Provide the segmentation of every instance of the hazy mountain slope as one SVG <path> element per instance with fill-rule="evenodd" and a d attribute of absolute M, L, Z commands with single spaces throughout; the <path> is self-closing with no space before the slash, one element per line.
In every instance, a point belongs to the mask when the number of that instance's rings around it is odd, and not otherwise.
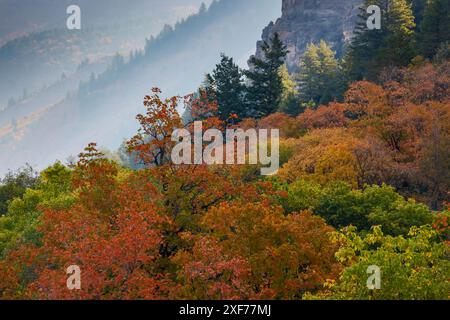
<path fill-rule="evenodd" d="M 243 65 L 255 48 L 255 42 L 261 35 L 261 30 L 269 21 L 278 17 L 281 9 L 281 2 L 272 0 L 223 0 L 213 4 L 209 10 L 178 25 L 175 31 L 166 30 L 162 35 L 148 44 L 146 55 L 127 64 L 113 69 L 101 76 L 75 98 L 68 99 L 56 105 L 48 106 L 40 112 L 34 113 L 32 119 L 16 119 L 16 123 L 9 125 L 9 130 L 0 128 L 0 171 L 16 167 L 26 162 L 42 167 L 58 159 L 65 160 L 67 156 L 77 154 L 88 142 L 95 141 L 106 147 L 117 148 L 124 138 L 130 137 L 136 128 L 135 115 L 143 110 L 142 99 L 154 85 L 162 88 L 165 94 L 185 94 L 196 89 L 203 79 L 205 73 L 210 71 L 218 60 L 221 51 L 235 57 Z"/>
<path fill-rule="evenodd" d="M 89 2 L 81 1 L 76 2 L 81 6 L 82 30 L 67 30 L 65 24 L 65 1 L 59 1 L 39 0 L 34 2 L 27 7 L 23 7 L 23 3 L 13 5 L 3 4 L 12 16 L 18 15 L 18 20 L 28 18 L 28 11 L 35 10 L 34 16 L 30 17 L 31 21 L 37 21 L 53 13 L 46 22 L 46 26 L 52 29 L 32 33 L 9 41 L 0 47 L 0 110 L 8 105 L 12 105 L 24 95 L 37 92 L 45 85 L 50 85 L 57 81 L 62 74 L 68 75 L 74 72 L 79 64 L 85 59 L 95 62 L 111 56 L 118 52 L 126 54 L 131 50 L 142 49 L 145 43 L 145 38 L 158 33 L 166 23 L 172 23 L 195 12 L 200 4 L 200 0 L 188 0 L 148 1 L 144 2 L 135 0 L 135 5 L 131 6 L 124 0 L 115 0 L 107 2 L 99 0 Z M 18 21 L 7 18 L 6 23 L 2 20 L 1 26 L 15 26 Z M 18 25 L 15 31 L 19 32 L 24 26 Z M 6 14 L 0 9 L 0 17 Z M 36 3 L 40 3 L 39 7 L 34 8 Z M 37 25 L 34 29 L 41 29 Z"/>
<path fill-rule="evenodd" d="M 82 27 L 106 26 L 127 21 L 131 18 L 136 19 L 147 17 L 155 18 L 174 14 L 180 16 L 184 16 L 186 12 L 192 11 L 193 6 L 198 7 L 203 0 L 88 0 L 0 0 L 0 45 L 16 37 L 30 32 L 34 32 L 56 28 L 64 28 L 66 24 L 66 8 L 72 4 L 80 6 L 82 13 Z"/>

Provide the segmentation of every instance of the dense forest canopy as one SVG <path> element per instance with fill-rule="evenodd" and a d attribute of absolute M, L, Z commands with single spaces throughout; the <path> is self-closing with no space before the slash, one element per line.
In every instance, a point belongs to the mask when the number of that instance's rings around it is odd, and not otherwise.
<path fill-rule="evenodd" d="M 139 129 L 127 139 L 117 152 L 104 151 L 93 142 L 88 144 L 75 160 L 67 164 L 56 162 L 38 174 L 29 167 L 8 174 L 0 184 L 0 299 L 284 299 L 288 300 L 365 299 L 395 300 L 448 299 L 450 290 L 449 230 L 450 204 L 450 42 L 446 27 L 449 22 L 449 1 L 376 0 L 384 16 L 382 31 L 370 31 L 363 26 L 367 15 L 362 9 L 354 37 L 342 59 L 337 57 L 331 45 L 323 41 L 311 43 L 299 61 L 298 72 L 290 75 L 284 63 L 288 50 L 276 34 L 263 44 L 264 57 L 251 57 L 250 68 L 243 69 L 228 53 L 217 54 L 217 63 L 194 94 L 186 96 L 165 96 L 161 89 L 154 87 L 148 93 L 136 118 Z M 168 156 L 175 145 L 171 130 L 183 128 L 191 134 L 194 121 L 202 121 L 203 128 L 280 130 L 280 171 L 269 178 L 259 174 L 261 165 L 175 165 Z M 185 36 L 174 27 L 166 30 L 164 35 L 148 41 L 146 50 L 128 64 L 175 49 Z M 68 290 L 66 269 L 74 265 L 79 266 L 83 280 L 80 290 Z M 381 287 L 374 290 L 367 285 L 368 273 L 374 266 L 381 270 Z M 128 70 L 118 56 L 114 68 L 108 71 Z M 200 16 L 194 16 L 185 21 L 195 29 Z M 90 82 L 84 90 L 95 90 L 101 79 Z M 163 49 L 158 44 L 165 36 L 169 39 Z"/>

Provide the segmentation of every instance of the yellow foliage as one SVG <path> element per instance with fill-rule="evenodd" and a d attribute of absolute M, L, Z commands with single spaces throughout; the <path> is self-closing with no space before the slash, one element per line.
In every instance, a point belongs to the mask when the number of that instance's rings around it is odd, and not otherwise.
<path fill-rule="evenodd" d="M 279 177 L 286 182 L 292 182 L 298 179 L 301 179 L 322 184 L 337 180 L 344 181 L 356 187 L 358 184 L 356 165 L 356 159 L 353 151 L 354 147 L 358 144 L 359 140 L 354 137 L 348 129 L 337 128 L 327 129 L 314 130 L 298 140 L 296 152 L 289 162 L 282 167 L 279 172 Z"/>

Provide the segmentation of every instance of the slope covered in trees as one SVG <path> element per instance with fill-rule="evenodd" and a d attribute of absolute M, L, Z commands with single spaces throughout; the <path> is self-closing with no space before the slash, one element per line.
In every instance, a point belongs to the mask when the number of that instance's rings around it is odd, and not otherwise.
<path fill-rule="evenodd" d="M 65 95 L 50 103 L 44 98 L 38 100 L 40 113 L 23 116 L 14 118 L 18 122 L 17 131 L 11 124 L 12 117 L 0 130 L 0 172 L 5 172 L 9 168 L 17 168 L 19 163 L 24 164 L 28 162 L 41 168 L 49 164 L 55 159 L 65 160 L 69 155 L 74 155 L 93 138 L 101 145 L 113 149 L 117 148 L 123 139 L 131 134 L 136 129 L 132 119 L 139 109 L 141 97 L 147 92 L 150 83 L 163 87 L 171 94 L 192 92 L 201 81 L 204 74 L 213 67 L 221 51 L 226 51 L 232 54 L 241 66 L 245 63 L 265 23 L 279 15 L 279 6 L 275 1 L 269 0 L 260 1 L 252 0 L 240 1 L 236 0 L 214 1 L 211 6 L 174 26 L 167 26 L 159 36 L 148 40 L 145 52 L 141 51 L 134 54 L 132 61 L 128 61 L 128 57 L 117 57 L 104 73 L 96 74 L 92 81 L 83 80 L 79 93 L 72 89 L 68 100 Z M 46 140 L 44 153 L 40 143 Z M 31 103 L 30 110 L 37 106 Z M 78 78 L 74 84 L 78 85 Z"/>
<path fill-rule="evenodd" d="M 196 93 L 185 97 L 165 95 L 155 86 L 146 96 L 137 118 L 138 129 L 122 147 L 122 159 L 114 160 L 102 153 L 94 142 L 89 143 L 77 160 L 67 166 L 57 162 L 36 176 L 28 169 L 7 175 L 0 186 L 0 299 L 315 299 L 446 300 L 450 291 L 449 230 L 450 151 L 450 64 L 448 43 L 442 42 L 433 57 L 411 56 L 409 61 L 386 60 L 386 64 L 370 70 L 365 79 L 352 78 L 354 70 L 366 71 L 372 65 L 360 60 L 364 46 L 352 47 L 345 63 L 338 60 L 326 42 L 311 44 L 301 61 L 299 75 L 289 75 L 283 63 L 285 49 L 276 36 L 264 44 L 266 57 L 252 60 L 254 68 L 242 71 L 232 58 L 224 54 Z M 204 128 L 280 129 L 280 170 L 272 176 L 260 176 L 260 165 L 175 164 L 169 156 L 176 143 L 171 130 L 183 128 L 192 135 L 194 120 L 201 120 Z M 83 282 L 80 290 L 66 290 L 67 266 L 76 265 L 82 270 Z M 410 17 L 414 11 L 405 1 L 392 0 L 396 16 Z M 381 271 L 381 288 L 374 290 L 368 286 L 368 273 L 374 266 Z M 401 28 L 411 42 L 405 45 L 416 53 L 418 29 Z M 90 94 L 106 86 L 106 74 L 87 89 Z M 131 68 L 118 58 L 110 74 Z M 165 51 L 149 50 L 134 60 L 137 65 L 146 56 L 156 56 Z M 382 42 L 398 34 L 399 29 L 387 29 Z M 362 34 L 355 42 L 377 40 Z M 167 30 L 168 38 L 177 39 L 175 30 Z M 188 107 L 185 117 L 180 116 L 183 104 Z M 393 53 L 385 50 L 369 59 Z M 428 20 L 425 10 L 421 21 Z"/>
<path fill-rule="evenodd" d="M 7 214 L 0 218 L 1 251 L 0 270 L 3 280 L 0 286 L 1 298 L 80 299 L 405 299 L 448 299 L 448 203 L 448 150 L 450 118 L 447 63 L 436 69 L 433 65 L 399 70 L 397 76 L 407 80 L 379 85 L 368 82 L 355 82 L 345 94 L 345 101 L 306 111 L 298 117 L 276 114 L 254 121 L 251 126 L 282 128 L 281 152 L 284 165 L 276 176 L 261 179 L 257 166 L 174 165 L 166 156 L 155 162 L 155 155 L 168 153 L 174 144 L 166 129 L 183 125 L 176 109 L 182 98 L 162 99 L 160 89 L 155 89 L 146 97 L 144 114 L 137 116 L 142 130 L 127 143 L 128 150 L 146 165 L 136 172 L 108 159 L 91 143 L 79 157 L 78 162 L 69 168 L 57 163 L 41 173 L 37 181 L 26 185 L 27 189 L 9 197 Z M 383 290 L 371 291 L 366 288 L 367 268 L 375 264 L 388 274 L 383 279 Z M 65 267 L 77 264 L 83 271 L 83 288 L 78 291 L 67 290 Z M 229 123 L 212 116 L 216 106 L 215 102 L 199 101 L 193 104 L 211 116 L 204 118 L 204 126 L 224 127 Z M 25 181 L 24 174 L 5 180 L 5 187 Z M 428 82 L 421 82 L 428 90 L 418 91 L 415 85 L 425 74 Z M 436 203 L 440 211 L 432 211 L 420 201 Z M 445 92 L 436 91 L 436 83 L 447 84 Z M 243 129 L 250 127 L 250 118 L 238 124 Z M 155 140 L 144 139 L 148 134 L 154 134 Z M 428 170 L 418 169 L 422 163 Z"/>
<path fill-rule="evenodd" d="M 145 38 L 158 33 L 165 24 L 171 24 L 195 12 L 200 6 L 202 0 L 192 0 L 146 1 L 136 0 L 131 7 L 125 0 L 102 0 L 92 1 L 80 0 L 76 2 L 48 0 L 32 1 L 25 0 L 19 1 L 2 0 L 0 4 L 0 19 L 3 23 L 0 27 L 0 69 L 2 76 L 0 80 L 0 110 L 23 97 L 24 89 L 28 97 L 59 80 L 62 74 L 70 76 L 84 60 L 88 59 L 91 64 L 103 60 L 108 63 L 108 58 L 118 52 L 126 56 L 131 51 L 144 48 Z M 70 16 L 66 12 L 67 6 L 77 4 L 81 11 L 81 30 L 67 30 L 66 19 Z"/>

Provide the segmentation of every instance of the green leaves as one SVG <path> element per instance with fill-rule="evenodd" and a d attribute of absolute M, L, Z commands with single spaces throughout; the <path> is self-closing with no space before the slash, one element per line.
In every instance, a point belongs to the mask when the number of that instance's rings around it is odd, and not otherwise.
<path fill-rule="evenodd" d="M 245 111 L 244 92 L 245 88 L 242 77 L 242 72 L 232 58 L 225 56 L 227 55 L 221 54 L 221 62 L 217 64 L 215 69 L 211 75 L 208 75 L 217 100 L 219 117 L 225 121 L 230 119 L 233 115 L 237 115 L 241 119 L 246 116 Z"/>
<path fill-rule="evenodd" d="M 391 187 L 386 185 L 378 186 L 367 186 L 362 190 L 353 190 L 349 185 L 339 182 L 332 183 L 325 187 L 309 182 L 298 180 L 287 187 L 288 197 L 285 206 L 288 211 L 303 210 L 309 210 L 323 217 L 328 223 L 336 228 L 342 228 L 351 225 L 356 227 L 360 230 L 369 230 L 374 226 L 379 226 L 384 233 L 395 236 L 408 234 L 410 227 L 428 225 L 433 222 L 433 215 L 426 205 L 416 203 L 413 199 L 406 200 Z"/>
<path fill-rule="evenodd" d="M 414 56 L 414 31 L 415 25 L 414 18 L 411 7 L 406 0 L 372 0 L 365 2 L 361 9 L 361 13 L 355 31 L 355 35 L 346 57 L 347 72 L 351 80 L 361 80 L 365 78 L 371 80 L 376 79 L 383 68 L 395 66 L 406 66 Z M 365 9 L 370 5 L 376 5 L 380 7 L 382 11 L 382 17 L 381 30 L 369 30 L 366 25 L 368 15 Z"/>
<path fill-rule="evenodd" d="M 297 76 L 301 98 L 305 102 L 313 101 L 317 105 L 322 104 L 326 104 L 342 95 L 343 89 L 343 84 L 341 70 L 339 63 L 335 56 L 336 54 L 328 43 L 322 40 L 318 45 L 311 43 L 308 47 L 299 64 L 300 71 Z"/>
<path fill-rule="evenodd" d="M 335 236 L 335 240 L 343 245 L 336 255 L 341 262 L 353 261 L 348 268 L 344 271 L 339 279 L 331 288 L 330 292 L 314 297 L 321 299 L 402 299 L 447 299 L 450 286 L 448 279 L 448 270 L 450 270 L 450 263 L 447 258 L 448 248 L 447 244 L 435 242 L 438 233 L 429 226 L 413 227 L 406 237 L 401 236 L 397 237 L 385 236 L 379 227 L 373 228 L 371 232 L 365 236 L 358 236 L 352 228 L 344 230 Z M 372 265 L 378 266 L 381 270 L 381 290 L 368 290 L 366 283 L 368 277 L 367 268 Z"/>
<path fill-rule="evenodd" d="M 250 80 L 251 84 L 248 88 L 247 97 L 249 115 L 257 118 L 266 116 L 276 111 L 281 101 L 283 90 L 283 86 L 282 79 L 279 73 L 280 68 L 284 63 L 284 59 L 288 52 L 286 47 L 281 41 L 278 34 L 275 33 L 270 43 L 264 42 L 261 48 L 265 56 L 261 59 L 252 56 L 249 63 L 253 68 L 245 72 L 246 77 Z"/>

